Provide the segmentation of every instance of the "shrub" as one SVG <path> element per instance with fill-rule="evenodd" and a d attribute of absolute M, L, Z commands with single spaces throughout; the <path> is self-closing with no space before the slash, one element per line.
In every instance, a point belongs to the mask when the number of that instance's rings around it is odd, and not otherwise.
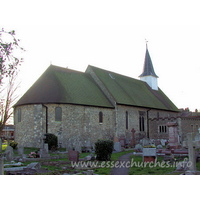
<path fill-rule="evenodd" d="M 16 148 L 18 144 L 17 142 L 12 141 L 11 140 L 10 145 L 13 149 L 17 149 Z"/>
<path fill-rule="evenodd" d="M 95 144 L 95 154 L 97 155 L 96 159 L 101 161 L 105 161 L 110 160 L 112 152 L 114 148 L 114 144 L 113 141 L 109 140 L 98 140 Z"/>
<path fill-rule="evenodd" d="M 45 143 L 48 143 L 48 149 L 51 150 L 56 150 L 58 146 L 58 141 L 57 136 L 56 136 L 53 134 L 51 134 L 49 133 L 44 135 L 46 136 Z"/>

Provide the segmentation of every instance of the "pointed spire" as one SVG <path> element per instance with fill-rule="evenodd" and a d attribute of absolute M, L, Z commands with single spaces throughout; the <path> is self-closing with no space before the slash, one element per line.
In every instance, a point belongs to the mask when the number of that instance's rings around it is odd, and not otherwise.
<path fill-rule="evenodd" d="M 144 64 L 143 68 L 143 72 L 142 73 L 139 77 L 147 76 L 151 76 L 150 75 L 155 77 L 158 78 L 158 77 L 155 72 L 153 66 L 150 55 L 148 49 L 147 42 L 149 41 L 146 41 L 146 51 Z"/>

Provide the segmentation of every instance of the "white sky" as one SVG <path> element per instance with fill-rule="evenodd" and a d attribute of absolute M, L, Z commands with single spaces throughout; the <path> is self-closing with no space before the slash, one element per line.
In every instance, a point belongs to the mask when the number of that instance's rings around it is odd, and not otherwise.
<path fill-rule="evenodd" d="M 200 61 L 199 56 L 200 38 L 200 30 L 199 25 L 200 15 L 198 1 L 191 0 L 187 1 L 171 0 L 164 1 L 158 0 L 141 0 L 137 1 L 133 0 L 80 0 L 48 1 L 40 0 L 38 1 L 6 0 L 1 1 L 0 23 L 0 27 L 8 31 L 15 30 L 17 38 L 21 39 L 21 45 L 27 50 L 22 56 L 25 61 L 22 66 L 20 75 L 21 83 L 20 95 L 22 95 L 39 77 L 47 68 L 52 62 L 52 64 L 80 71 L 86 71 L 88 64 L 118 73 L 136 78 L 142 73 L 143 66 L 146 47 L 145 39 L 149 40 L 148 45 L 150 54 L 154 67 L 156 73 L 159 77 L 158 82 L 159 86 L 177 106 L 179 108 L 184 108 L 189 107 L 193 112 L 196 108 L 200 110 L 200 94 L 199 87 Z"/>

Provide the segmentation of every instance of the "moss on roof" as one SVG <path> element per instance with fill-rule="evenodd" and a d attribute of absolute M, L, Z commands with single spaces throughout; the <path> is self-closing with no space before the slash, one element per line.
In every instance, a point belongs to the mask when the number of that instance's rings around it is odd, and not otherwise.
<path fill-rule="evenodd" d="M 93 80 L 89 74 L 88 74 L 51 65 L 43 74 L 33 85 L 22 97 L 16 104 L 15 106 L 27 104 L 50 103 L 60 103 L 75 104 L 92 106 L 105 107 L 113 108 L 112 105 Z"/>
<path fill-rule="evenodd" d="M 29 104 L 58 103 L 82 105 L 94 106 L 101 107 L 114 108 L 114 107 L 95 82 L 89 73 L 85 73 L 72 70 L 51 65 L 32 86 L 21 98 L 15 105 L 16 106 Z M 87 67 L 91 67 L 94 72 L 99 78 L 114 98 L 118 104 L 141 107 L 158 109 L 174 111 L 178 111 L 177 107 L 171 101 L 162 91 L 161 88 L 157 91 L 150 88 L 145 82 L 125 76 L 112 72 L 91 66 Z"/>
<path fill-rule="evenodd" d="M 152 90 L 145 82 L 125 76 L 112 72 L 104 70 L 101 69 L 96 67 L 91 66 L 87 66 L 92 68 L 92 69 L 112 95 L 118 104 L 119 104 L 142 107 L 159 109 L 166 110 L 174 111 L 178 111 L 177 107 L 176 107 L 170 99 L 164 94 L 160 88 L 159 88 L 157 92 L 156 90 Z"/>

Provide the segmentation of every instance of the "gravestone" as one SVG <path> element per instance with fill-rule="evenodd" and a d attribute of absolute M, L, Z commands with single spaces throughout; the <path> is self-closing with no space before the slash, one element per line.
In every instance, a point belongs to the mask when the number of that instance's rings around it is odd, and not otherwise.
<path fill-rule="evenodd" d="M 66 151 L 74 150 L 73 149 L 72 143 L 68 141 L 66 144 Z"/>
<path fill-rule="evenodd" d="M 180 148 L 180 145 L 178 141 L 178 124 L 175 122 L 168 122 L 167 125 L 169 128 L 169 141 L 168 146 L 171 148 L 176 149 Z"/>
<path fill-rule="evenodd" d="M 13 160 L 13 148 L 12 147 L 8 145 L 6 148 L 5 152 L 7 161 L 9 162 Z"/>
<path fill-rule="evenodd" d="M 116 142 L 115 144 L 114 142 L 114 150 L 119 151 L 117 152 L 121 152 L 121 143 L 120 142 Z"/>
<path fill-rule="evenodd" d="M 168 140 L 162 139 L 160 141 L 162 146 L 166 146 L 165 145 L 167 141 Z"/>
<path fill-rule="evenodd" d="M 126 140 L 124 139 L 126 138 L 120 138 L 119 141 L 121 143 L 121 147 L 125 147 Z"/>
<path fill-rule="evenodd" d="M 77 142 L 75 147 L 75 151 L 79 151 L 77 152 L 82 153 L 81 142 Z"/>
<path fill-rule="evenodd" d="M 142 142 L 143 146 L 149 146 L 150 144 L 150 139 L 148 138 L 143 138 Z"/>
<path fill-rule="evenodd" d="M 40 158 L 50 158 L 50 156 L 47 152 L 46 149 L 42 148 L 41 148 L 39 152 Z"/>
<path fill-rule="evenodd" d="M 0 175 L 4 175 L 4 165 L 3 156 L 4 155 L 0 154 Z"/>
<path fill-rule="evenodd" d="M 2 151 L 2 141 L 0 137 L 0 154 Z"/>
<path fill-rule="evenodd" d="M 160 140 L 156 140 L 155 142 L 155 146 L 157 146 L 161 144 Z"/>
<path fill-rule="evenodd" d="M 21 157 L 24 153 L 24 147 L 22 146 L 18 146 L 17 150 L 19 155 L 21 155 Z"/>
<path fill-rule="evenodd" d="M 135 149 L 137 152 L 141 152 L 143 150 L 143 146 L 141 144 L 137 144 L 135 147 Z"/>
<path fill-rule="evenodd" d="M 44 143 L 44 148 L 46 151 L 48 155 L 48 149 L 49 151 L 48 147 L 48 143 Z"/>
<path fill-rule="evenodd" d="M 143 148 L 143 162 L 155 162 L 157 156 L 156 152 L 156 148 Z"/>
<path fill-rule="evenodd" d="M 189 171 L 190 172 L 194 174 L 196 173 L 196 162 L 195 147 L 195 143 L 193 142 L 194 140 L 194 133 L 189 133 L 187 134 L 188 142 L 188 150 L 189 160 L 190 164 Z"/>
<path fill-rule="evenodd" d="M 78 162 L 79 158 L 79 152 L 77 151 L 69 150 L 68 153 L 68 160 L 75 162 Z"/>

